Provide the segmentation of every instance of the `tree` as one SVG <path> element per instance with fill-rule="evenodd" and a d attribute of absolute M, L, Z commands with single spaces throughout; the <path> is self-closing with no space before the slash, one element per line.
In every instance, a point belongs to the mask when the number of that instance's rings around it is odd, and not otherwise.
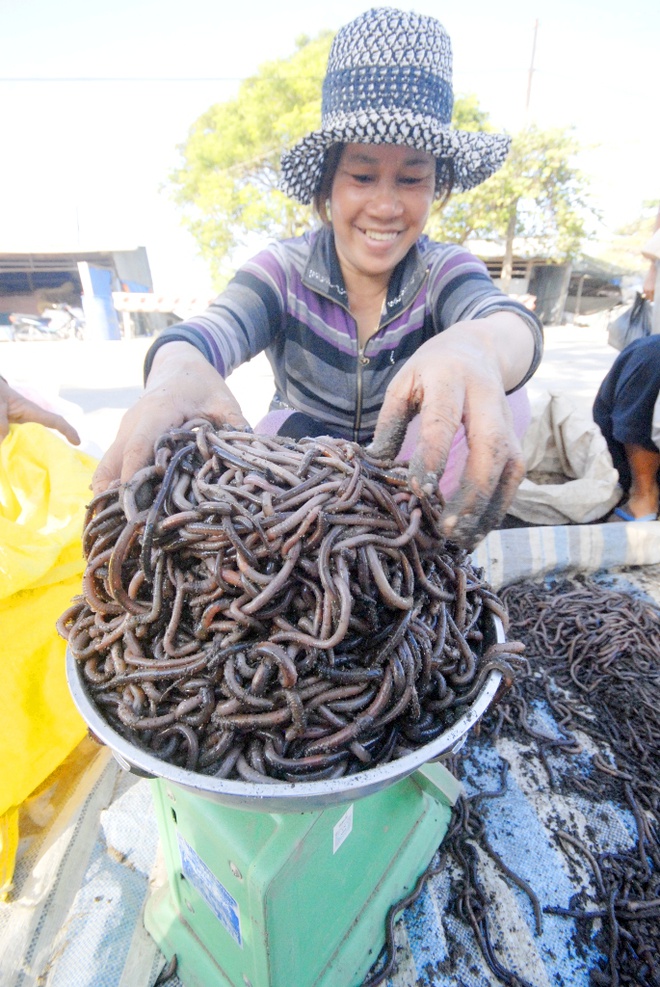
<path fill-rule="evenodd" d="M 616 267 L 626 269 L 631 273 L 645 272 L 648 267 L 649 261 L 643 257 L 641 252 L 643 247 L 650 238 L 654 230 L 660 204 L 660 199 L 643 201 L 641 213 L 631 221 L 618 228 L 608 235 L 602 237 L 594 256 L 603 261 Z"/>
<path fill-rule="evenodd" d="M 533 237 L 537 253 L 542 251 L 549 258 L 560 261 L 576 256 L 585 235 L 585 217 L 590 208 L 587 199 L 587 180 L 572 162 L 580 149 L 571 131 L 562 129 L 542 130 L 532 125 L 522 130 L 513 138 L 510 152 L 504 164 L 493 176 L 476 188 L 450 201 L 444 209 L 434 211 L 428 226 L 430 235 L 454 242 L 463 243 L 476 238 L 504 240 L 504 257 L 501 277 L 505 285 L 511 278 L 514 237 Z"/>
<path fill-rule="evenodd" d="M 313 40 L 301 36 L 293 56 L 264 64 L 256 75 L 244 80 L 235 99 L 214 105 L 193 124 L 186 143 L 181 147 L 182 165 L 169 177 L 174 200 L 184 209 L 184 223 L 195 238 L 219 285 L 226 279 L 233 252 L 245 244 L 250 233 L 280 237 L 295 236 L 310 226 L 311 207 L 299 205 L 277 190 L 279 164 L 282 151 L 319 126 L 321 111 L 321 87 L 332 37 L 332 32 L 324 32 Z"/>
<path fill-rule="evenodd" d="M 184 224 L 198 243 L 201 255 L 207 260 L 219 288 L 231 272 L 232 254 L 255 234 L 277 237 L 294 236 L 308 228 L 311 221 L 311 208 L 297 204 L 277 189 L 280 153 L 319 126 L 321 114 L 321 87 L 333 34 L 325 31 L 314 40 L 301 36 L 291 57 L 263 64 L 256 75 L 243 81 L 235 98 L 212 106 L 191 127 L 186 143 L 179 147 L 182 163 L 170 176 L 169 190 L 175 202 L 182 207 Z M 465 129 L 480 130 L 488 127 L 487 116 L 478 106 L 475 96 L 456 99 L 454 110 L 455 125 Z"/>
<path fill-rule="evenodd" d="M 321 86 L 333 34 L 326 31 L 314 39 L 301 37 L 292 56 L 267 63 L 240 85 L 236 98 L 213 106 L 193 124 L 186 143 L 180 147 L 182 163 L 170 177 L 170 191 L 184 213 L 184 222 L 199 245 L 200 253 L 209 263 L 218 288 L 228 279 L 236 250 L 249 243 L 251 234 L 279 237 L 296 236 L 311 225 L 311 210 L 284 196 L 277 188 L 281 152 L 318 127 L 321 114 Z M 434 210 L 427 230 L 432 237 L 461 244 L 475 238 L 501 239 L 505 242 L 504 280 L 510 275 L 514 236 L 535 236 L 539 250 L 558 260 L 574 255 L 584 234 L 585 180 L 571 163 L 578 147 L 569 130 L 542 131 L 530 126 L 515 137 L 505 165 L 482 186 L 451 199 L 444 209 Z M 456 97 L 452 125 L 461 130 L 494 130 L 474 95 Z"/>

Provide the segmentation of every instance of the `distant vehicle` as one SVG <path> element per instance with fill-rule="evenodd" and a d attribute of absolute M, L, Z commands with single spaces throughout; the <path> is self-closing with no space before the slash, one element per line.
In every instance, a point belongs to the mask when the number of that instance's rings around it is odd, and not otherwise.
<path fill-rule="evenodd" d="M 63 303 L 59 303 L 44 311 L 42 316 L 19 313 L 13 313 L 9 315 L 14 340 L 21 341 L 71 339 L 84 339 L 84 320 L 82 310 Z"/>

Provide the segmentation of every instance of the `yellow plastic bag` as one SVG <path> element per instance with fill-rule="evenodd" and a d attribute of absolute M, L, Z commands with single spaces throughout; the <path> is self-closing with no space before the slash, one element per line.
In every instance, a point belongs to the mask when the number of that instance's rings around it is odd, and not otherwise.
<path fill-rule="evenodd" d="M 90 481 L 97 461 L 70 446 L 56 434 L 37 424 L 12 426 L 7 437 L 0 445 L 0 638 L 2 649 L 0 664 L 0 895 L 11 885 L 17 844 L 17 807 L 59 765 L 84 736 L 86 728 L 71 699 L 65 676 L 65 642 L 59 637 L 54 624 L 80 589 L 84 563 L 81 539 L 86 505 L 91 498 Z"/>

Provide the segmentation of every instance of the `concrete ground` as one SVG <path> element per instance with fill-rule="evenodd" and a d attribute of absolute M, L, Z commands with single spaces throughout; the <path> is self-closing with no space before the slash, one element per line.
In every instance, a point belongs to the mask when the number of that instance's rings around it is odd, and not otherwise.
<path fill-rule="evenodd" d="M 106 450 L 116 434 L 122 415 L 139 397 L 142 387 L 142 364 L 151 339 L 140 338 L 120 341 L 72 341 L 0 342 L 0 373 L 12 383 L 33 391 L 33 396 L 54 405 L 65 404 L 61 409 L 78 429 L 86 451 L 99 456 Z M 567 393 L 578 408 L 589 414 L 596 391 L 617 353 L 607 345 L 607 313 L 601 313 L 579 324 L 546 327 L 546 348 L 541 366 L 528 386 L 531 401 L 541 397 L 545 391 Z M 272 394 L 272 376 L 266 358 L 261 356 L 233 373 L 230 384 L 247 418 L 253 426 L 266 413 Z"/>

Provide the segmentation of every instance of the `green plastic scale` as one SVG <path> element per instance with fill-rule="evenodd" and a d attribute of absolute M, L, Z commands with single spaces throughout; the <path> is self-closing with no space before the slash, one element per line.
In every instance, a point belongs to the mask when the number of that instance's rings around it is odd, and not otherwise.
<path fill-rule="evenodd" d="M 359 987 L 385 942 L 385 919 L 390 906 L 411 890 L 443 839 L 461 785 L 438 763 L 426 765 L 406 778 L 371 795 L 317 811 L 282 813 L 247 811 L 216 804 L 161 779 L 152 781 L 158 824 L 167 867 L 168 883 L 149 900 L 145 914 L 145 926 L 168 959 L 176 954 L 178 977 L 189 987 Z"/>
<path fill-rule="evenodd" d="M 167 869 L 168 883 L 151 897 L 145 910 L 145 926 L 168 960 L 176 955 L 178 976 L 186 987 L 359 987 L 385 944 L 387 910 L 410 892 L 444 838 L 461 785 L 438 760 L 462 746 L 469 731 L 494 699 L 503 676 L 493 669 L 472 705 L 452 727 L 413 753 L 344 778 L 310 782 L 260 784 L 214 778 L 171 765 L 132 745 L 103 719 L 87 695 L 75 657 L 67 651 L 67 679 L 73 699 L 92 732 L 127 770 L 151 779 L 158 826 Z M 492 640 L 504 641 L 503 625 L 494 617 Z"/>

